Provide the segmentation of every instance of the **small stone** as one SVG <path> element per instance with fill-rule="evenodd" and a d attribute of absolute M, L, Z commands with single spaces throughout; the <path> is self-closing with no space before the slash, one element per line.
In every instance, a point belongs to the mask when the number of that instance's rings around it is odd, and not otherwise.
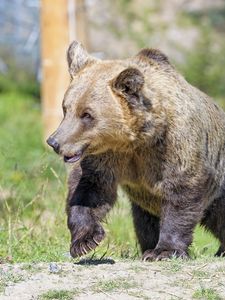
<path fill-rule="evenodd" d="M 58 273 L 61 269 L 56 263 L 52 263 L 52 261 L 49 265 L 49 269 L 50 273 Z"/>

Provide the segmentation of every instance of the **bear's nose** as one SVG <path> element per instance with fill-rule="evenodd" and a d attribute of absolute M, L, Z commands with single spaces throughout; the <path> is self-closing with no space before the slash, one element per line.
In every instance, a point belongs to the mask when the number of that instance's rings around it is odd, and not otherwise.
<path fill-rule="evenodd" d="M 60 146 L 58 142 L 57 143 L 56 139 L 50 136 L 47 140 L 48 141 L 46 141 L 48 145 L 52 147 L 56 153 L 59 153 Z"/>

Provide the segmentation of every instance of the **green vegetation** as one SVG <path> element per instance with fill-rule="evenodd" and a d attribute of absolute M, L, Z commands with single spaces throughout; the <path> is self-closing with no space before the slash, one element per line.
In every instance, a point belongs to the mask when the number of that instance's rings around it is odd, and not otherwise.
<path fill-rule="evenodd" d="M 98 281 L 93 288 L 96 292 L 112 292 L 117 290 L 121 290 L 126 291 L 129 289 L 135 288 L 137 284 L 132 280 L 125 278 L 117 278 L 113 280 L 102 281 Z"/>
<path fill-rule="evenodd" d="M 23 261 L 50 260 L 58 259 L 60 253 L 66 252 L 67 248 L 61 249 L 65 243 L 65 239 L 68 239 L 64 209 L 65 184 L 65 174 L 63 165 L 54 157 L 53 153 L 48 153 L 44 148 L 42 143 L 41 126 L 40 108 L 33 99 L 13 93 L 0 95 L 0 163 L 1 167 L 0 174 L 0 241 L 1 245 L 0 254 L 3 260 Z"/>
<path fill-rule="evenodd" d="M 70 237 L 66 224 L 65 204 L 66 192 L 66 173 L 64 163 L 52 152 L 46 150 L 43 144 L 40 107 L 33 98 L 15 93 L 9 93 L 0 95 L 0 196 L 0 260 L 13 262 L 22 261 L 70 261 L 68 254 Z M 95 257 L 110 256 L 114 258 L 136 258 L 140 256 L 132 224 L 129 204 L 123 192 L 119 190 L 119 201 L 104 224 L 107 234 L 106 239 L 94 254 Z M 218 244 L 212 236 L 198 227 L 195 232 L 194 242 L 190 250 L 193 257 L 198 257 L 206 255 L 212 255 L 216 252 Z M 177 269 L 176 262 L 173 268 Z"/>
<path fill-rule="evenodd" d="M 217 291 L 211 288 L 201 288 L 197 290 L 196 290 L 193 295 L 194 300 L 195 299 L 210 300 L 222 300 L 222 299 L 217 292 Z"/>
<path fill-rule="evenodd" d="M 29 62 L 22 61 L 18 61 L 15 56 L 12 52 L 10 48 L 5 45 L 4 48 L 1 44 L 0 51 L 0 56 L 6 67 L 5 73 L 0 73 L 0 93 L 11 92 L 17 92 L 34 97 L 38 101 L 40 98 L 40 86 L 37 80 L 31 65 L 29 60 Z"/>
<path fill-rule="evenodd" d="M 39 296 L 39 299 L 42 300 L 72 300 L 74 295 L 77 294 L 71 291 L 63 290 L 49 290 L 49 291 Z"/>
<path fill-rule="evenodd" d="M 186 53 L 186 58 L 185 65 L 181 66 L 182 72 L 187 80 L 188 81 L 209 95 L 219 100 L 219 104 L 225 109 L 225 103 L 224 99 L 225 91 L 225 58 L 224 54 L 225 50 L 225 43 L 221 42 L 215 48 L 215 38 L 213 35 L 213 33 L 208 26 L 206 26 L 200 30 L 201 35 L 196 45 L 195 49 L 190 52 Z"/>
<path fill-rule="evenodd" d="M 17 92 L 19 91 L 21 94 L 28 95 L 35 98 L 37 102 L 40 97 L 40 87 L 34 76 L 29 74 L 24 74 L 21 70 L 16 72 L 16 74 L 20 74 L 20 78 L 15 78 L 11 73 L 7 73 L 7 75 L 3 74 L 5 75 L 0 74 L 0 93 Z"/>

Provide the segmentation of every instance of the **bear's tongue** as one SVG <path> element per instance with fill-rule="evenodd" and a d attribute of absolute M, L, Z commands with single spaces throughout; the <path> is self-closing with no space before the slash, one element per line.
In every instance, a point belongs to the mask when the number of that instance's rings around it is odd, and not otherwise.
<path fill-rule="evenodd" d="M 74 156 L 64 156 L 64 161 L 68 163 L 73 163 L 77 161 L 81 158 L 82 154 L 82 151 L 78 151 Z"/>

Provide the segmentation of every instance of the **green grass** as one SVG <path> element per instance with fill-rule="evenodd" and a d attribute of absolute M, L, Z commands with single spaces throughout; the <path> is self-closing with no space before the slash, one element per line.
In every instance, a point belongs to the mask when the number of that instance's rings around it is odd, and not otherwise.
<path fill-rule="evenodd" d="M 71 260 L 68 256 L 70 237 L 66 224 L 65 204 L 66 192 L 66 173 L 64 165 L 57 155 L 45 148 L 42 141 L 42 127 L 40 106 L 35 99 L 14 93 L 0 94 L 0 214 L 0 260 L 16 262 L 57 261 L 66 261 Z M 120 190 L 118 202 L 104 225 L 108 236 L 103 243 L 96 251 L 96 256 L 100 257 L 104 255 L 116 258 L 134 258 L 138 256 L 138 248 L 133 229 L 129 203 Z M 218 244 L 212 236 L 203 232 L 199 227 L 195 232 L 195 236 L 191 251 L 193 256 L 211 255 L 216 252 Z"/>
<path fill-rule="evenodd" d="M 63 290 L 49 290 L 49 291 L 39 296 L 39 299 L 42 300 L 57 300 L 55 299 L 64 300 L 70 300 L 74 299 L 73 297 L 75 293 L 71 291 Z"/>
<path fill-rule="evenodd" d="M 100 292 L 111 292 L 119 290 L 128 291 L 126 290 L 131 289 L 137 287 L 137 284 L 132 280 L 125 278 L 117 278 L 113 280 L 99 281 L 93 286 L 93 290 L 94 290 L 99 293 Z"/>
<path fill-rule="evenodd" d="M 65 186 L 65 170 L 63 165 L 55 155 L 44 148 L 42 141 L 42 135 L 40 107 L 34 100 L 15 94 L 0 95 L 0 210 L 0 241 L 1 245 L 0 256 L 4 259 L 8 257 L 14 261 L 37 261 L 58 260 L 68 250 L 66 244 L 68 243 L 69 237 L 66 227 L 66 220 L 64 210 Z M 58 178 L 53 175 L 57 174 Z"/>
<path fill-rule="evenodd" d="M 217 291 L 211 288 L 201 288 L 197 290 L 196 290 L 193 295 L 194 300 L 195 299 L 210 300 L 222 300 L 222 299 L 217 292 Z"/>

